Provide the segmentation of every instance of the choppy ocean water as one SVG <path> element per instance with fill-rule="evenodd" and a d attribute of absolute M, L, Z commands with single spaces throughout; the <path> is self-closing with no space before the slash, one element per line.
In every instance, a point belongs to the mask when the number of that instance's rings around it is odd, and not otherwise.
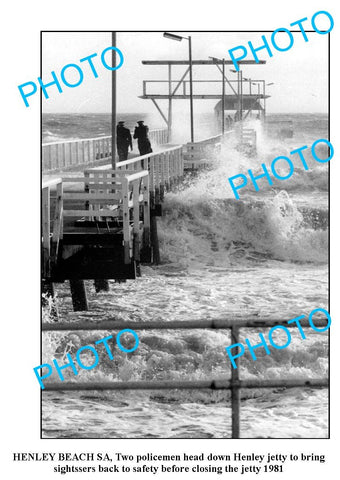
<path fill-rule="evenodd" d="M 142 278 L 121 284 L 110 282 L 110 292 L 95 294 L 92 282 L 87 282 L 90 312 L 79 314 L 73 313 L 67 283 L 57 286 L 60 317 L 72 321 L 81 318 L 101 320 L 110 317 L 133 320 L 174 320 L 252 316 L 256 318 L 293 318 L 320 307 L 328 309 L 328 164 L 318 164 L 307 154 L 310 171 L 298 167 L 291 179 L 268 186 L 255 193 L 250 189 L 241 190 L 241 201 L 236 202 L 227 183 L 228 177 L 258 166 L 303 145 L 310 145 L 319 138 L 327 138 L 327 117 L 323 115 L 284 115 L 276 118 L 293 121 L 294 137 L 283 140 L 267 137 L 256 122 L 252 123 L 258 134 L 258 153 L 256 158 L 243 157 L 231 142 L 224 145 L 214 168 L 187 182 L 179 191 L 165 195 L 164 214 L 158 224 L 162 264 L 156 267 L 142 266 Z M 43 393 L 43 437 L 57 437 L 219 438 L 230 437 L 231 427 L 229 393 L 187 391 L 163 392 L 145 392 Z M 117 353 L 113 362 L 103 358 L 99 367 L 89 372 L 82 370 L 77 379 L 90 382 L 96 379 L 129 380 L 153 379 L 157 380 L 229 378 L 231 366 L 224 349 L 231 343 L 228 331 L 168 331 L 140 332 L 141 345 L 134 354 Z M 241 435 L 245 437 L 311 437 L 322 438 L 327 436 L 328 404 L 327 390 L 297 389 L 258 389 L 242 392 Z M 307 331 L 307 339 L 302 341 L 294 329 L 292 344 L 284 350 L 276 350 L 269 356 L 265 355 L 255 362 L 247 356 L 241 358 L 240 378 L 291 378 L 295 376 L 314 378 L 327 376 L 328 359 L 327 335 Z M 105 332 L 43 334 L 43 359 L 47 362 L 103 337 Z M 88 138 L 99 136 L 92 127 L 100 123 L 99 115 L 81 126 L 76 115 L 74 131 L 65 125 L 66 119 L 54 118 L 59 130 L 53 130 L 53 118 L 43 124 L 43 132 L 50 131 L 56 141 L 69 138 Z M 259 332 L 252 330 L 240 334 L 256 341 Z"/>
<path fill-rule="evenodd" d="M 62 142 L 62 141 L 94 138 L 111 135 L 111 118 L 110 114 L 96 114 L 92 113 L 84 114 L 61 114 L 47 113 L 43 114 L 42 125 L 42 143 Z M 117 122 L 122 120 L 126 122 L 126 127 L 132 130 L 139 120 L 144 120 L 153 129 L 164 128 L 161 121 L 154 122 L 154 116 L 147 114 L 125 114 L 117 115 Z"/>

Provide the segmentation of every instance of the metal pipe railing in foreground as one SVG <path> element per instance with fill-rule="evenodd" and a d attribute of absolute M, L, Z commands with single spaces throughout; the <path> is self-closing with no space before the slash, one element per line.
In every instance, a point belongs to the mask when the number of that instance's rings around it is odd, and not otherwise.
<path fill-rule="evenodd" d="M 312 379 L 298 378 L 293 379 L 239 380 L 239 358 L 234 358 L 237 368 L 231 367 L 231 380 L 219 379 L 210 380 L 178 381 L 162 381 L 158 382 L 150 381 L 124 382 L 79 382 L 47 383 L 44 391 L 53 391 L 110 390 L 157 390 L 190 389 L 231 390 L 232 432 L 232 438 L 240 438 L 240 389 L 265 388 L 324 388 L 329 386 L 329 379 L 321 378 Z M 298 324 L 287 324 L 288 320 L 277 319 L 255 320 L 250 317 L 241 319 L 228 319 L 194 320 L 162 322 L 158 321 L 124 321 L 112 319 L 99 322 L 89 322 L 85 321 L 70 323 L 42 323 L 42 331 L 116 330 L 121 330 L 125 328 L 144 330 L 158 329 L 162 330 L 189 329 L 231 329 L 232 344 L 239 343 L 239 329 L 244 328 L 253 328 L 257 327 L 268 328 L 278 325 L 294 328 Z M 323 327 L 328 326 L 328 322 L 323 319 L 314 319 L 313 323 L 315 327 Z M 310 322 L 306 319 L 302 319 L 298 322 L 301 326 L 311 328 Z"/>
<path fill-rule="evenodd" d="M 250 318 L 240 319 L 189 320 L 163 322 L 165 321 L 132 321 L 118 320 L 111 318 L 104 321 L 96 322 L 90 322 L 85 320 L 80 322 L 64 322 L 42 323 L 42 331 L 59 331 L 100 330 L 118 330 L 128 328 L 138 330 L 149 330 L 158 329 L 162 330 L 187 329 L 229 329 L 235 326 L 239 329 L 244 328 L 253 328 L 258 327 L 269 328 L 273 326 L 280 325 L 293 328 L 298 324 L 287 324 L 288 320 L 277 319 L 259 320 L 254 320 Z M 322 319 L 312 321 L 316 327 L 324 327 L 328 325 L 327 321 Z M 299 321 L 301 326 L 306 327 L 310 327 L 309 321 L 306 318 Z"/>
<path fill-rule="evenodd" d="M 103 390 L 177 390 L 190 389 L 229 390 L 236 388 L 238 389 L 271 388 L 294 388 L 298 387 L 323 388 L 328 386 L 328 379 L 313 379 L 307 380 L 304 378 L 295 378 L 297 379 L 249 380 L 240 380 L 236 382 L 224 379 L 204 380 L 196 380 L 192 381 L 188 380 L 162 381 L 157 382 L 151 381 L 113 382 L 80 382 L 46 383 L 44 391 L 56 391 Z"/>

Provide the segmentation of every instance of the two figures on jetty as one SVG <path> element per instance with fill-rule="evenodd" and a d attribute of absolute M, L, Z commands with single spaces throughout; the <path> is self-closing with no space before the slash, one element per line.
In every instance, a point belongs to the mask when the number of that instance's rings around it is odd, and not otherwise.
<path fill-rule="evenodd" d="M 120 162 L 128 158 L 128 149 L 133 150 L 132 139 L 131 134 L 129 129 L 124 126 L 125 122 L 123 121 L 119 121 L 117 127 L 117 149 Z M 137 139 L 139 152 L 141 156 L 152 152 L 151 144 L 148 136 L 149 130 L 148 126 L 144 125 L 144 121 L 137 121 L 138 125 L 135 128 L 133 138 Z"/>

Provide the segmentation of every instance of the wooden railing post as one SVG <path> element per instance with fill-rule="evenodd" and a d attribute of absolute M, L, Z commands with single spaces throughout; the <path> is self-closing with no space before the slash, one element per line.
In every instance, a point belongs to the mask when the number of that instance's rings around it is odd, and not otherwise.
<path fill-rule="evenodd" d="M 124 260 L 125 264 L 130 264 L 130 233 L 129 210 L 129 185 L 127 177 L 122 177 L 122 190 L 123 212 L 123 233 L 124 255 Z"/>
<path fill-rule="evenodd" d="M 132 183 L 132 188 L 133 188 L 132 192 L 133 208 L 133 256 L 136 261 L 140 262 L 140 253 L 139 218 L 140 214 L 139 197 L 139 180 L 134 180 Z"/>
<path fill-rule="evenodd" d="M 151 193 L 152 191 L 152 195 L 154 196 L 155 190 L 154 178 L 155 174 L 154 160 L 154 156 L 150 158 L 149 167 L 149 188 Z"/>
<path fill-rule="evenodd" d="M 50 187 L 46 187 L 42 189 L 42 235 L 43 257 L 43 277 L 47 278 L 50 274 Z"/>
<path fill-rule="evenodd" d="M 95 279 L 94 282 L 95 289 L 96 293 L 98 293 L 102 291 L 107 292 L 111 291 L 110 290 L 109 281 L 106 279 Z M 106 180 L 111 175 L 104 173 L 103 174 L 103 180 Z M 99 181 L 99 177 L 97 177 L 95 181 L 98 185 Z M 114 190 L 111 190 L 112 193 L 114 193 Z M 97 206 L 100 207 L 100 204 Z"/>
<path fill-rule="evenodd" d="M 70 287 L 72 299 L 72 302 L 74 311 L 88 311 L 88 306 L 86 293 L 84 280 L 78 280 L 74 279 L 69 281 L 70 283 Z"/>
<path fill-rule="evenodd" d="M 59 249 L 59 243 L 63 236 L 63 184 L 61 180 L 57 185 L 56 196 L 56 202 L 54 218 L 53 223 L 53 229 L 51 251 L 50 255 L 52 266 L 56 265 L 58 259 Z"/>
<path fill-rule="evenodd" d="M 171 163 L 171 152 L 166 152 L 165 155 L 165 186 L 167 191 L 169 191 L 170 190 L 173 179 L 172 179 L 170 163 Z"/>
<path fill-rule="evenodd" d="M 155 168 L 155 203 L 156 205 L 160 203 L 160 155 L 158 155 L 154 158 L 155 164 L 154 162 Z"/>
<path fill-rule="evenodd" d="M 159 157 L 160 169 L 160 199 L 161 203 L 164 199 L 165 189 L 165 161 L 166 153 L 160 153 Z"/>
<path fill-rule="evenodd" d="M 149 182 L 149 175 L 143 178 L 143 223 L 144 229 L 143 234 L 144 240 L 143 242 L 145 246 L 149 247 L 150 243 L 150 203 Z"/>

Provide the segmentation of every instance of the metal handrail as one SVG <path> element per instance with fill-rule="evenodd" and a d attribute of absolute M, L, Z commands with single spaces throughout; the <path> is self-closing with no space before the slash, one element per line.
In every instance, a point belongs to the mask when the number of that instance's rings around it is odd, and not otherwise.
<path fill-rule="evenodd" d="M 255 380 L 239 380 L 237 383 L 227 379 L 201 380 L 190 381 L 190 380 L 161 381 L 155 382 L 154 381 L 110 382 L 71 382 L 55 383 L 57 382 L 46 383 L 45 387 L 43 391 L 57 391 L 100 390 L 162 390 L 187 389 L 233 390 L 233 388 L 244 389 L 267 388 L 294 388 L 298 387 L 315 388 L 324 388 L 328 386 L 328 379 L 313 379 L 307 380 L 304 378 L 291 379 Z"/>
<path fill-rule="evenodd" d="M 165 330 L 188 329 L 228 329 L 237 325 L 238 328 L 259 328 L 257 327 L 268 328 L 278 325 L 282 325 L 289 328 L 296 328 L 297 324 L 288 324 L 288 320 L 277 319 L 255 320 L 250 317 L 241 319 L 222 319 L 200 320 L 181 320 L 165 322 L 163 321 L 128 321 L 111 318 L 104 321 L 96 322 L 83 321 L 70 323 L 70 322 L 42 323 L 42 331 L 63 331 L 67 330 L 71 331 L 88 330 L 88 331 L 97 330 L 121 329 L 128 328 L 142 330 L 151 330 L 156 329 Z M 316 327 L 324 327 L 328 325 L 328 321 L 321 319 L 313 321 Z M 298 321 L 302 325 L 300 326 L 309 328 L 311 326 L 306 318 Z"/>
<path fill-rule="evenodd" d="M 329 386 L 329 380 L 324 378 L 309 379 L 303 378 L 288 379 L 244 380 L 239 380 L 239 369 L 231 367 L 231 379 L 167 381 L 99 382 L 82 382 L 46 383 L 44 391 L 54 391 L 107 390 L 154 390 L 191 389 L 231 390 L 232 432 L 232 438 L 240 438 L 240 389 L 265 388 L 325 388 Z M 46 323 L 42 325 L 42 331 L 56 331 L 103 330 L 131 328 L 136 330 L 167 329 L 231 329 L 231 335 L 232 343 L 239 343 L 239 329 L 259 327 L 267 328 L 277 325 L 283 325 L 290 328 L 296 328 L 297 324 L 287 324 L 288 320 L 273 319 L 253 320 L 249 318 L 237 320 L 232 319 L 193 320 L 164 322 L 158 321 L 138 322 L 110 319 L 102 322 Z M 316 327 L 323 327 L 329 324 L 326 320 L 316 319 L 312 321 Z M 310 323 L 305 319 L 300 319 L 300 326 L 311 328 Z M 235 362 L 238 368 L 240 358 L 235 358 Z"/>

